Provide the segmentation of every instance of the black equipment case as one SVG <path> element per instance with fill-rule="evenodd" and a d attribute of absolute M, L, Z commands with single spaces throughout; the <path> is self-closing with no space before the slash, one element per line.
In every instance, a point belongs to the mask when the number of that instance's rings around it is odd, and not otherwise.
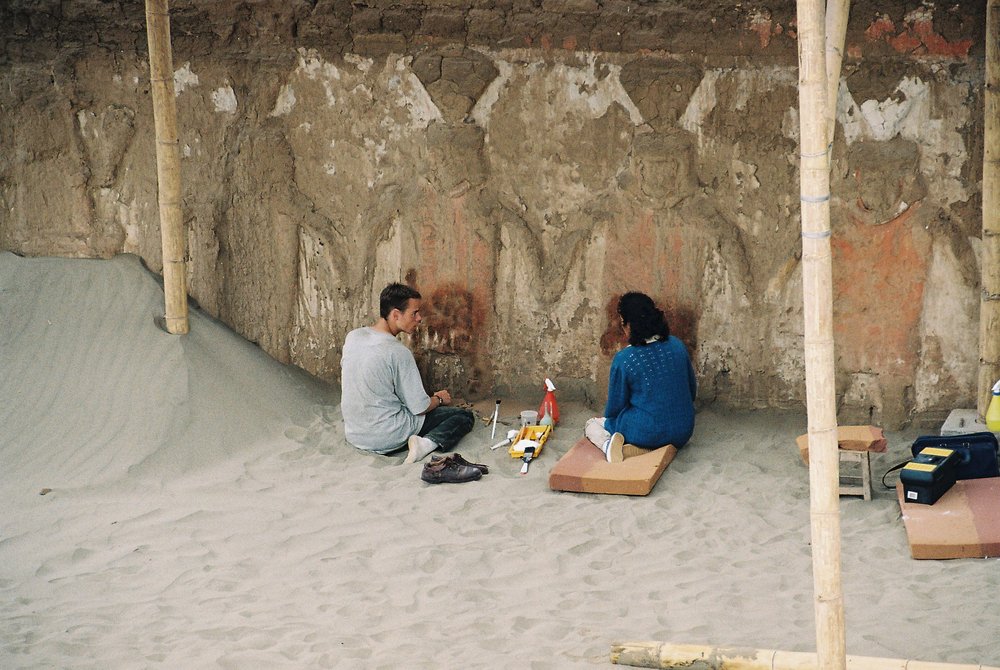
<path fill-rule="evenodd" d="M 969 434 L 946 436 L 919 436 L 911 446 L 911 453 L 915 458 L 925 447 L 934 447 L 954 450 L 958 458 L 956 479 L 970 479 L 1000 476 L 1000 465 L 998 465 L 998 440 L 992 432 L 978 432 Z"/>
<path fill-rule="evenodd" d="M 900 480 L 904 489 L 904 501 L 932 505 L 955 484 L 960 457 L 955 450 L 937 447 L 925 447 L 901 469 Z"/>

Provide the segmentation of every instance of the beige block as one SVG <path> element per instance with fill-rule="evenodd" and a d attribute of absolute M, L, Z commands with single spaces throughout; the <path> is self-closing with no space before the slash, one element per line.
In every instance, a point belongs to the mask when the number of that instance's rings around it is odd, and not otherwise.
<path fill-rule="evenodd" d="M 856 426 L 838 426 L 838 446 L 840 450 L 857 451 L 883 452 L 887 451 L 887 441 L 881 428 L 868 425 L 860 425 Z M 809 461 L 808 454 L 808 433 L 795 438 L 803 462 L 808 465 Z"/>

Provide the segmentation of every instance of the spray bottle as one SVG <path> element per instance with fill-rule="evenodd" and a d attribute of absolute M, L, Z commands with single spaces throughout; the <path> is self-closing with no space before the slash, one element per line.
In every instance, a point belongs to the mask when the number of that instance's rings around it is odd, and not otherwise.
<path fill-rule="evenodd" d="M 550 425 L 554 426 L 559 421 L 559 411 L 554 392 L 556 388 L 550 378 L 545 378 L 545 384 L 546 392 L 539 407 L 538 414 L 539 425 Z M 998 403 L 998 411 L 1000 411 L 1000 403 Z M 1000 418 L 1000 413 L 997 417 Z"/>
<path fill-rule="evenodd" d="M 993 387 L 991 398 L 985 417 L 987 429 L 993 432 L 1000 432 L 1000 381 L 999 379 Z"/>

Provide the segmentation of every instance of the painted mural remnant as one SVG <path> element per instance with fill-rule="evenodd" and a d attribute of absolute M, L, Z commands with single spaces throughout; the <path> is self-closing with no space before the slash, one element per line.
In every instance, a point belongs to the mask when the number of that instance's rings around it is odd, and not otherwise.
<path fill-rule="evenodd" d="M 778 36 L 785 35 L 789 38 L 789 41 L 794 40 L 797 32 L 793 29 L 786 29 L 782 24 L 774 19 L 771 11 L 765 8 L 753 8 L 749 16 L 747 29 L 758 36 L 760 49 L 766 49 L 771 43 L 772 39 Z"/>
<path fill-rule="evenodd" d="M 697 343 L 694 331 L 696 324 L 696 317 L 692 310 L 682 307 L 672 307 L 664 301 L 652 296 L 656 304 L 663 312 L 671 334 L 681 340 L 688 347 L 689 352 L 697 350 Z M 601 351 L 605 356 L 612 357 L 620 350 L 628 344 L 623 331 L 617 311 L 617 306 L 622 294 L 615 294 L 607 301 L 604 312 L 607 320 L 607 324 L 599 339 L 599 346 Z"/>
<path fill-rule="evenodd" d="M 620 343 L 608 308 L 624 290 L 641 290 L 661 301 L 674 330 L 691 347 L 703 402 L 800 407 L 803 401 L 801 246 L 798 203 L 798 135 L 794 16 L 788 7 L 736 4 L 727 11 L 692 0 L 664 3 L 556 1 L 523 3 L 321 3 L 311 12 L 300 3 L 259 0 L 234 17 L 225 4 L 183 0 L 174 26 L 185 61 L 177 76 L 192 291 L 201 306 L 276 357 L 336 381 L 343 335 L 374 319 L 377 293 L 386 283 L 404 278 L 424 292 L 435 318 L 422 337 L 405 340 L 429 364 L 429 378 L 469 380 L 469 394 L 532 388 L 550 374 L 566 398 L 578 393 L 600 405 L 611 355 Z M 834 143 L 832 223 L 836 239 L 840 410 L 886 425 L 961 402 L 973 392 L 962 380 L 978 357 L 966 334 L 977 332 L 981 99 L 981 5 L 854 3 Z M 0 109 L 38 112 L 0 115 L 0 247 L 30 254 L 100 256 L 132 251 L 158 270 L 159 245 L 144 56 L 134 44 L 144 16 L 122 19 L 115 3 L 82 3 L 72 18 L 52 15 L 51 22 L 0 21 Z M 882 300 L 906 303 L 900 314 L 889 313 Z"/>
<path fill-rule="evenodd" d="M 834 331 L 838 368 L 845 373 L 869 375 L 869 396 L 857 399 L 860 405 L 849 410 L 867 409 L 858 418 L 881 420 L 885 416 L 905 415 L 918 360 L 920 323 L 922 318 L 925 280 L 931 255 L 931 239 L 922 226 L 913 225 L 916 206 L 889 222 L 876 226 L 853 226 L 839 230 L 832 240 L 834 284 Z"/>
<path fill-rule="evenodd" d="M 473 294 L 459 284 L 446 284 L 435 288 L 430 294 L 423 293 L 424 327 L 419 345 L 418 364 L 440 384 L 447 386 L 458 397 L 476 397 L 490 390 L 490 339 L 487 335 L 485 306 L 476 300 Z"/>
<path fill-rule="evenodd" d="M 873 20 L 864 33 L 866 39 L 872 42 L 884 42 L 889 44 L 895 51 L 912 56 L 967 58 L 973 43 L 972 39 L 949 40 L 937 32 L 934 25 L 934 7 L 926 5 L 908 12 L 903 19 L 902 26 L 897 27 L 894 21 L 886 14 L 880 14 Z"/>

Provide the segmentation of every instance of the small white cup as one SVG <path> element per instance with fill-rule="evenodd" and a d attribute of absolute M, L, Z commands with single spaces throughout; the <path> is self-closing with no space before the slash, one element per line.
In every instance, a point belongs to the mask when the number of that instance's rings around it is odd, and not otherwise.
<path fill-rule="evenodd" d="M 522 426 L 537 425 L 538 421 L 538 412 L 533 410 L 525 410 L 520 413 L 521 424 Z"/>

